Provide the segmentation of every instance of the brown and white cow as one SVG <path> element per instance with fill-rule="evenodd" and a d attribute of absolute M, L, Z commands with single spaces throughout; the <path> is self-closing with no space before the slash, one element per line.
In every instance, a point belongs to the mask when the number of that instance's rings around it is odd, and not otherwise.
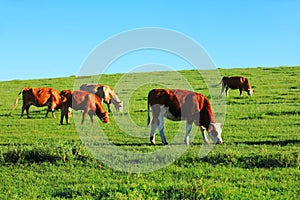
<path fill-rule="evenodd" d="M 189 135 L 192 128 L 193 123 L 201 128 L 203 139 L 206 144 L 210 143 L 209 142 L 204 131 L 207 130 L 208 134 L 215 144 L 221 144 L 223 141 L 221 137 L 221 133 L 222 131 L 220 123 L 216 123 L 209 100 L 205 96 L 201 94 L 186 90 L 174 89 L 169 90 L 165 89 L 152 89 L 148 94 L 148 118 L 147 123 L 149 126 L 150 120 L 150 111 L 149 107 L 151 106 L 152 112 L 152 117 L 150 139 L 151 144 L 155 144 L 155 131 L 158 127 L 163 144 L 168 144 L 165 137 L 164 132 L 164 117 L 174 121 L 186 120 L 186 133 L 184 141 L 187 144 L 189 144 Z"/>
<path fill-rule="evenodd" d="M 246 91 L 248 95 L 252 96 L 254 89 L 251 89 L 250 84 L 247 78 L 242 76 L 232 76 L 228 77 L 223 77 L 219 84 L 215 85 L 217 86 L 221 84 L 222 84 L 222 87 L 220 95 L 221 96 L 225 88 L 226 96 L 228 96 L 228 92 L 229 88 L 232 89 L 239 89 L 240 93 L 240 96 L 242 96 L 242 91 Z"/>
<path fill-rule="evenodd" d="M 82 120 L 81 123 L 83 124 L 85 119 L 87 115 L 87 113 L 90 117 L 91 122 L 93 123 L 93 115 L 97 115 L 101 121 L 105 123 L 109 123 L 109 119 L 108 114 L 104 109 L 100 98 L 94 94 L 86 91 L 85 91 L 84 91 L 63 90 L 60 94 L 62 99 L 62 109 L 60 123 L 63 124 L 63 120 L 65 116 L 66 120 L 66 123 L 69 124 L 68 113 L 69 108 L 73 108 L 75 110 L 83 110 Z"/>
<path fill-rule="evenodd" d="M 27 117 L 30 118 L 29 109 L 31 105 L 33 105 L 39 107 L 48 106 L 47 112 L 46 113 L 46 117 L 48 117 L 48 114 L 50 110 L 52 113 L 52 117 L 56 118 L 55 117 L 54 111 L 62 108 L 60 92 L 58 90 L 51 88 L 28 88 L 26 87 L 21 90 L 16 98 L 15 104 L 14 105 L 14 109 L 15 109 L 18 103 L 18 96 L 22 93 L 23 98 L 23 102 L 21 114 L 22 118 L 24 114 L 24 110 L 26 110 Z"/>
<path fill-rule="evenodd" d="M 121 101 L 120 100 L 116 94 L 113 88 L 107 85 L 99 84 L 83 84 L 82 86 L 81 84 L 80 90 L 87 91 L 95 94 L 100 97 L 105 104 L 107 104 L 108 110 L 110 113 L 111 111 L 110 106 L 111 102 L 115 107 L 117 111 L 122 112 L 123 110 L 123 102 Z"/>

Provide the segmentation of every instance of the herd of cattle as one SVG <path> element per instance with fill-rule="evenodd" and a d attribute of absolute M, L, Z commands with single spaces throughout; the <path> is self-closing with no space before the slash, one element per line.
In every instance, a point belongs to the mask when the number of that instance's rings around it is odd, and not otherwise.
<path fill-rule="evenodd" d="M 151 144 L 155 144 L 155 132 L 158 128 L 163 144 L 168 144 L 164 132 L 164 118 L 176 121 L 186 120 L 186 134 L 184 140 L 185 144 L 189 144 L 189 136 L 193 123 L 200 128 L 204 143 L 209 144 L 205 131 L 205 129 L 214 143 L 219 144 L 223 143 L 221 136 L 222 129 L 221 124 L 216 122 L 209 100 L 203 95 L 192 91 L 177 89 L 152 89 L 148 94 L 148 111 L 147 124 L 150 125 L 150 106 L 152 111 L 152 116 L 150 138 Z M 22 92 L 23 100 L 21 115 L 22 118 L 25 110 L 28 118 L 30 118 L 29 107 L 33 105 L 38 107 L 47 106 L 46 118 L 51 110 L 53 118 L 55 117 L 54 110 L 62 109 L 61 114 L 60 123 L 63 124 L 64 117 L 68 125 L 71 109 L 83 111 L 81 124 L 89 114 L 91 122 L 93 122 L 93 116 L 97 115 L 102 122 L 109 123 L 109 117 L 108 113 L 111 112 L 110 106 L 111 102 L 115 106 L 116 110 L 122 112 L 123 108 L 123 103 L 117 96 L 112 87 L 100 84 L 83 84 L 79 90 L 65 90 L 61 91 L 51 88 L 23 88 L 16 98 L 14 108 L 16 108 L 18 101 L 18 97 Z M 220 83 L 214 86 L 222 85 L 221 94 L 225 91 L 228 97 L 228 89 L 239 89 L 241 95 L 244 90 L 251 96 L 254 91 L 251 87 L 247 78 L 240 76 L 223 77 Z M 105 110 L 102 103 L 107 103 L 108 112 Z"/>

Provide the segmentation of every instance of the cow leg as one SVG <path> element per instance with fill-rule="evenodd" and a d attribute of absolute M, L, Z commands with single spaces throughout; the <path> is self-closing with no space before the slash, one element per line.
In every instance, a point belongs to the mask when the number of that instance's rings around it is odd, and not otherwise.
<path fill-rule="evenodd" d="M 86 111 L 85 109 L 82 116 L 82 119 L 81 124 L 83 124 L 86 117 L 88 113 L 87 109 Z"/>
<path fill-rule="evenodd" d="M 61 111 L 61 115 L 60 122 L 61 126 L 63 124 L 64 112 L 64 106 Z"/>
<path fill-rule="evenodd" d="M 164 113 L 162 108 L 161 111 L 158 117 L 159 124 L 158 125 L 158 130 L 159 130 L 162 141 L 163 144 L 166 145 L 169 143 L 167 142 L 164 134 Z"/>
<path fill-rule="evenodd" d="M 150 140 L 151 144 L 154 145 L 155 143 L 155 131 L 157 127 L 157 125 L 156 120 L 152 119 L 151 125 Z"/>
<path fill-rule="evenodd" d="M 186 126 L 186 132 L 185 139 L 184 140 L 185 144 L 189 145 L 189 135 L 192 128 L 192 123 L 188 123 L 187 121 Z"/>
<path fill-rule="evenodd" d="M 63 107 L 61 111 L 61 116 L 60 123 L 62 126 L 64 117 L 66 118 L 66 124 L 70 124 L 69 121 L 69 114 L 68 116 L 69 112 L 69 108 Z"/>
<path fill-rule="evenodd" d="M 104 102 L 107 106 L 109 114 L 110 112 L 111 114 L 110 103 L 111 102 L 108 102 L 104 101 Z"/>
<path fill-rule="evenodd" d="M 19 117 L 23 118 L 24 114 L 25 106 L 23 104 L 21 112 L 21 116 Z"/>
<path fill-rule="evenodd" d="M 94 123 L 93 118 L 93 113 L 89 113 L 91 123 L 93 124 Z"/>
<path fill-rule="evenodd" d="M 151 126 L 150 139 L 151 145 L 155 145 L 155 132 L 159 122 L 158 120 L 158 116 L 160 112 L 160 108 L 159 105 L 153 105 L 152 107 L 151 105 L 152 113 L 152 117 L 153 117 L 151 122 Z"/>
<path fill-rule="evenodd" d="M 227 97 L 228 95 L 228 93 L 229 87 L 226 87 L 225 91 L 226 95 Z"/>
<path fill-rule="evenodd" d="M 54 107 L 49 108 L 50 110 L 48 111 L 51 111 L 52 117 L 52 118 L 56 118 L 55 114 L 55 110 Z"/>
<path fill-rule="evenodd" d="M 51 109 L 49 106 L 46 112 L 46 116 L 44 117 L 48 118 L 48 114 L 50 110 L 52 114 L 52 118 L 56 118 L 54 113 L 54 109 Z"/>
<path fill-rule="evenodd" d="M 52 118 L 56 118 L 55 114 L 55 110 L 54 109 L 50 112 L 52 112 Z"/>
<path fill-rule="evenodd" d="M 163 110 L 160 106 L 160 105 L 157 104 L 152 106 L 152 114 L 153 118 L 151 123 L 151 127 L 150 140 L 151 144 L 155 144 L 155 132 L 156 128 L 158 128 L 163 144 L 168 144 L 164 135 L 164 115 Z"/>
<path fill-rule="evenodd" d="M 203 126 L 200 126 L 200 127 L 202 134 L 203 140 L 205 144 L 209 144 L 211 142 L 209 142 L 207 137 L 205 133 L 205 129 L 206 130 Z"/>
<path fill-rule="evenodd" d="M 45 118 L 48 118 L 49 109 L 51 108 L 48 108 L 46 112 L 46 114 Z"/>
<path fill-rule="evenodd" d="M 240 90 L 240 96 L 242 96 L 242 91 L 243 91 L 240 87 L 239 92 Z"/>
<path fill-rule="evenodd" d="M 24 112 L 25 109 L 26 111 L 27 118 L 31 118 L 31 117 L 29 113 L 29 111 L 30 105 L 23 105 L 22 107 L 21 118 L 23 118 Z"/>
<path fill-rule="evenodd" d="M 220 95 L 221 97 L 224 91 L 225 87 L 222 83 L 222 87 Z"/>

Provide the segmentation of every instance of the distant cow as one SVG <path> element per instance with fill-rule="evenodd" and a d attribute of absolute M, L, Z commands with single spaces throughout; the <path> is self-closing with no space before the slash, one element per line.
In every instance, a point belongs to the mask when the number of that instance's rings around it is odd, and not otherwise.
<path fill-rule="evenodd" d="M 81 123 L 83 124 L 87 114 L 89 114 L 91 122 L 93 123 L 93 115 L 97 115 L 100 119 L 101 121 L 105 123 L 109 123 L 109 119 L 108 114 L 104 109 L 100 99 L 99 97 L 92 93 L 84 91 L 82 91 L 63 90 L 60 94 L 62 99 L 62 109 L 60 123 L 63 124 L 63 120 L 65 116 L 66 120 L 66 123 L 69 124 L 68 114 L 68 110 L 71 106 L 74 110 L 83 110 L 83 114 Z"/>
<path fill-rule="evenodd" d="M 220 123 L 216 123 L 209 101 L 206 97 L 201 94 L 196 93 L 191 91 L 176 89 L 169 90 L 165 89 L 152 89 L 148 94 L 148 118 L 147 123 L 149 126 L 150 120 L 150 111 L 149 106 L 151 106 L 153 119 L 152 118 L 151 127 L 150 140 L 151 144 L 155 144 L 155 131 L 157 127 L 159 130 L 163 144 L 168 144 L 165 137 L 164 132 L 164 117 L 174 121 L 186 120 L 186 133 L 184 141 L 187 144 L 189 144 L 189 135 L 192 128 L 193 123 L 201 128 L 203 139 L 206 144 L 210 143 L 209 142 L 204 131 L 207 130 L 208 134 L 211 138 L 216 144 L 221 144 L 223 141 L 221 137 L 221 133 L 222 131 Z"/>
<path fill-rule="evenodd" d="M 247 78 L 246 77 L 238 76 L 233 76 L 229 77 L 223 77 L 220 83 L 215 86 L 222 84 L 222 87 L 220 95 L 221 96 L 225 88 L 226 96 L 228 96 L 228 92 L 229 88 L 232 89 L 239 89 L 240 93 L 240 96 L 242 96 L 242 91 L 246 91 L 248 94 L 248 95 L 252 96 L 254 89 L 251 89 L 250 84 Z"/>
<path fill-rule="evenodd" d="M 22 118 L 24 114 L 24 110 L 26 110 L 27 116 L 29 118 L 30 118 L 29 109 L 31 105 L 33 105 L 39 107 L 48 106 L 47 112 L 46 113 L 46 117 L 48 117 L 48 114 L 50 110 L 52 113 L 52 117 L 56 118 L 55 117 L 54 111 L 62 108 L 61 101 L 60 93 L 58 90 L 51 88 L 26 88 L 26 87 L 21 90 L 16 98 L 14 109 L 15 109 L 18 103 L 18 96 L 22 93 L 23 98 L 23 102 L 21 114 Z"/>
<path fill-rule="evenodd" d="M 118 97 L 115 93 L 113 88 L 109 86 L 101 84 L 83 84 L 82 86 L 81 84 L 80 90 L 87 91 L 95 94 L 100 97 L 105 104 L 107 104 L 108 110 L 111 113 L 110 104 L 113 103 L 117 111 L 122 112 L 123 110 L 123 103 Z"/>

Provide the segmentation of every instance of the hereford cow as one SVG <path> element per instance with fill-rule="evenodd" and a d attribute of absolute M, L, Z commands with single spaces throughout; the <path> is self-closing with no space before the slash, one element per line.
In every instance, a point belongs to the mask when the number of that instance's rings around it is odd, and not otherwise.
<path fill-rule="evenodd" d="M 97 115 L 100 119 L 101 121 L 105 123 L 109 123 L 109 119 L 108 114 L 104 109 L 100 99 L 99 97 L 92 93 L 84 91 L 82 91 L 63 90 L 60 94 L 62 99 L 62 109 L 60 123 L 63 124 L 63 120 L 64 116 L 66 119 L 66 123 L 69 124 L 68 114 L 68 110 L 71 106 L 74 110 L 83 110 L 83 114 L 81 123 L 83 124 L 87 114 L 89 114 L 91 122 L 93 123 L 93 115 Z"/>
<path fill-rule="evenodd" d="M 18 96 L 22 93 L 23 98 L 23 102 L 21 114 L 22 118 L 24 114 L 24 110 L 26 110 L 27 116 L 29 118 L 30 118 L 29 109 L 31 105 L 38 106 L 36 107 L 48 106 L 47 112 L 46 113 L 46 117 L 48 117 L 48 114 L 50 110 L 52 113 L 52 117 L 56 118 L 55 117 L 54 111 L 62 108 L 61 101 L 60 93 L 58 90 L 51 88 L 26 88 L 26 87 L 21 90 L 16 98 L 14 109 L 15 109 L 18 103 Z"/>
<path fill-rule="evenodd" d="M 254 89 L 251 89 L 250 84 L 247 78 L 246 77 L 238 76 L 233 76 L 229 77 L 223 77 L 219 84 L 215 85 L 217 86 L 221 84 L 222 84 L 222 87 L 220 95 L 221 96 L 225 88 L 226 96 L 228 96 L 228 92 L 229 88 L 232 89 L 239 89 L 240 93 L 240 96 L 242 96 L 242 91 L 246 91 L 248 94 L 248 95 L 252 96 Z"/>
<path fill-rule="evenodd" d="M 113 88 L 109 86 L 101 84 L 83 84 L 82 86 L 81 84 L 80 90 L 87 91 L 95 94 L 100 97 L 105 104 L 107 104 L 108 110 L 111 113 L 110 104 L 113 103 L 117 111 L 123 112 L 123 103 L 118 97 L 115 93 Z"/>
<path fill-rule="evenodd" d="M 155 131 L 157 127 L 159 130 L 163 144 L 168 144 L 165 137 L 164 132 L 164 117 L 174 121 L 186 120 L 186 133 L 184 141 L 187 144 L 189 144 L 189 134 L 192 128 L 193 123 L 201 128 L 203 139 L 206 144 L 210 143 L 209 142 L 204 131 L 207 130 L 210 137 L 216 144 L 221 144 L 223 141 L 221 137 L 221 133 L 222 131 L 220 123 L 216 123 L 209 101 L 206 97 L 201 94 L 196 93 L 191 91 L 176 89 L 169 90 L 163 89 L 152 89 L 148 94 L 148 118 L 147 123 L 149 126 L 150 120 L 150 111 L 149 107 L 151 106 L 153 119 L 152 118 L 151 127 L 150 140 L 151 144 L 155 144 Z"/>

